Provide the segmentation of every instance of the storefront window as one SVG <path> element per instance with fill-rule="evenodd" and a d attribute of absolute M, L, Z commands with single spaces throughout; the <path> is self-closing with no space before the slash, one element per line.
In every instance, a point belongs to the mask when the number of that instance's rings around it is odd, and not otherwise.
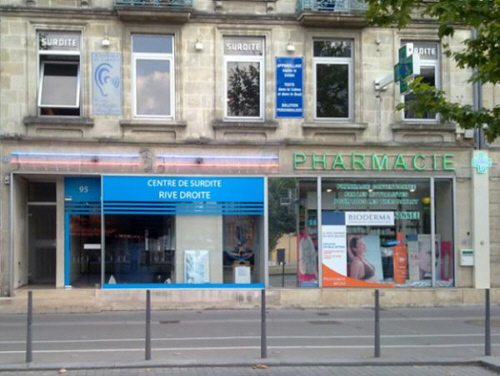
<path fill-rule="evenodd" d="M 436 286 L 453 286 L 454 282 L 454 251 L 453 231 L 454 221 L 453 198 L 453 185 L 451 179 L 435 179 L 435 203 L 436 249 L 435 253 L 437 258 L 435 261 L 436 265 Z"/>
<path fill-rule="evenodd" d="M 224 283 L 260 283 L 262 280 L 260 271 L 261 260 L 261 242 L 263 238 L 261 235 L 261 216 L 224 216 L 223 224 L 224 232 L 224 252 L 223 256 L 224 278 Z"/>
<path fill-rule="evenodd" d="M 263 283 L 264 261 L 261 256 L 262 242 L 264 238 L 262 222 L 264 185 L 262 178 L 257 178 L 138 176 L 103 176 L 103 195 L 105 235 L 105 289 L 127 285 L 139 285 L 145 287 L 151 284 L 160 285 L 191 285 L 221 285 L 242 284 L 246 285 Z"/>
<path fill-rule="evenodd" d="M 317 206 L 317 184 L 316 179 L 274 178 L 268 178 L 269 231 L 269 285 L 273 287 L 318 287 L 318 229 Z"/>
<path fill-rule="evenodd" d="M 174 223 L 173 216 L 153 215 L 105 215 L 105 222 L 106 233 L 105 242 L 105 283 L 110 284 L 143 283 L 175 283 L 175 252 Z"/>
<path fill-rule="evenodd" d="M 70 234 L 70 259 L 69 284 L 76 287 L 100 286 L 101 282 L 101 218 L 100 214 L 72 214 L 69 216 Z"/>
<path fill-rule="evenodd" d="M 440 285 L 453 285 L 453 238 L 452 185 L 450 180 L 436 181 L 435 188 L 436 199 L 435 214 L 436 231 L 434 235 L 434 246 L 432 245 L 431 222 L 432 205 L 430 180 L 420 180 L 322 179 L 322 206 L 323 286 L 328 287 L 342 286 L 371 287 L 386 284 L 419 287 L 431 286 L 434 274 Z"/>

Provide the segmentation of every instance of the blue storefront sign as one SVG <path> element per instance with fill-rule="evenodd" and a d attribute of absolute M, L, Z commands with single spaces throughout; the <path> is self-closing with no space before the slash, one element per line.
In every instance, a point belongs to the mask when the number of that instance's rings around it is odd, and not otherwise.
<path fill-rule="evenodd" d="M 121 115 L 122 100 L 121 95 L 121 57 L 120 53 L 114 52 L 94 52 L 92 55 L 92 64 L 93 70 L 92 74 L 93 90 L 93 111 L 95 115 Z"/>
<path fill-rule="evenodd" d="M 197 177 L 140 176 L 139 176 L 103 176 L 103 201 L 140 202 L 227 202 L 231 203 L 240 202 L 254 202 L 259 203 L 263 202 L 264 196 L 263 178 Z"/>
<path fill-rule="evenodd" d="M 101 193 L 100 182 L 100 178 L 90 177 L 66 177 L 65 180 L 65 202 L 100 202 Z"/>
<path fill-rule="evenodd" d="M 303 118 L 303 57 L 276 57 L 276 104 L 277 102 L 276 115 L 277 118 Z"/>

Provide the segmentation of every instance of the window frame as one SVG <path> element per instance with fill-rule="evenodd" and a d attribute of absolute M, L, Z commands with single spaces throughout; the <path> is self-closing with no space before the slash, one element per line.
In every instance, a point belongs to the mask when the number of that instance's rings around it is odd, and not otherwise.
<path fill-rule="evenodd" d="M 81 80 L 81 66 L 80 61 L 49 60 L 45 60 L 40 62 L 40 75 L 39 79 L 38 100 L 38 108 L 69 108 L 73 109 L 80 108 L 80 102 Z M 42 104 L 42 96 L 43 86 L 45 75 L 45 66 L 48 64 L 60 64 L 77 65 L 77 72 L 76 79 L 77 77 L 76 98 L 76 105 L 56 105 Z"/>
<path fill-rule="evenodd" d="M 262 39 L 263 47 L 262 56 L 240 55 L 226 55 L 223 50 L 223 84 L 224 116 L 224 120 L 231 121 L 265 121 L 265 97 L 266 93 L 265 86 L 265 71 L 266 37 L 254 37 L 257 38 Z M 259 96 L 260 94 L 259 103 L 259 116 L 256 117 L 252 116 L 229 116 L 228 113 L 228 62 L 245 63 L 254 63 L 256 62 L 260 64 L 259 79 Z M 226 37 L 232 37 L 228 35 L 223 37 L 223 42 Z"/>
<path fill-rule="evenodd" d="M 131 65 L 132 115 L 134 118 L 147 119 L 164 119 L 175 120 L 175 50 L 175 35 L 171 34 L 152 34 L 134 33 L 130 35 L 131 45 Z M 170 91 L 169 89 L 170 96 L 169 100 L 170 104 L 170 115 L 144 115 L 136 113 L 138 109 L 137 102 L 137 84 L 136 86 L 137 77 L 136 72 L 138 60 L 151 61 L 155 60 L 158 61 L 169 61 L 170 85 Z M 152 53 L 134 52 L 134 36 L 139 35 L 145 37 L 170 37 L 172 40 L 172 53 Z"/>
<path fill-rule="evenodd" d="M 413 43 L 414 46 L 419 43 L 429 43 L 435 44 L 436 48 L 436 60 L 428 59 L 420 59 L 420 68 L 434 68 L 435 88 L 440 89 L 442 84 L 441 81 L 441 64 L 440 43 L 435 41 L 429 40 L 417 40 L 419 41 L 411 40 L 401 40 L 401 46 L 407 43 Z M 439 121 L 439 114 L 436 114 L 434 118 L 406 117 L 406 113 L 404 109 L 402 113 L 402 118 L 404 122 L 418 122 L 435 123 Z M 401 102 L 405 104 L 405 95 L 401 95 Z"/>
<path fill-rule="evenodd" d="M 312 42 L 313 72 L 313 105 L 314 121 L 345 122 L 351 122 L 354 118 L 354 83 L 354 51 L 355 45 L 354 40 L 345 39 L 314 38 Z M 348 117 L 319 117 L 317 111 L 317 65 L 348 65 Z M 347 42 L 351 42 L 351 57 L 318 57 L 314 56 L 314 44 L 316 41 Z"/>
<path fill-rule="evenodd" d="M 36 29 L 36 39 L 37 83 L 37 95 L 36 104 L 38 116 L 51 117 L 82 117 L 83 108 L 82 103 L 83 96 L 81 91 L 83 87 L 82 78 L 82 46 L 83 36 L 81 30 L 72 30 L 40 29 Z M 41 96 L 43 85 L 43 75 L 46 63 L 59 63 L 78 64 L 77 89 L 77 105 L 73 106 L 41 105 Z M 41 50 L 39 45 L 40 35 L 43 33 L 62 33 L 66 32 L 72 34 L 78 34 L 79 42 L 79 51 L 63 50 Z M 79 109 L 79 115 L 56 115 L 42 114 L 42 110 L 47 108 L 68 109 Z M 73 60 L 57 60 L 58 56 L 63 57 L 71 57 L 76 58 Z M 44 57 L 56 57 L 54 60 L 42 59 Z"/>

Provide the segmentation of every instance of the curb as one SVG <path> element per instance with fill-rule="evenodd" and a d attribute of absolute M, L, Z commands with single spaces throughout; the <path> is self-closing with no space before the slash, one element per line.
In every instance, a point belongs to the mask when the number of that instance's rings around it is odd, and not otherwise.
<path fill-rule="evenodd" d="M 496 372 L 500 372 L 500 360 L 494 361 L 489 361 L 482 358 L 480 359 L 463 360 L 455 359 L 433 360 L 396 360 L 392 361 L 388 360 L 344 361 L 321 360 L 309 361 L 300 361 L 273 359 L 259 359 L 240 361 L 195 361 L 191 360 L 181 361 L 144 361 L 122 362 L 80 363 L 40 363 L 18 364 L 10 364 L 0 365 L 0 372 L 33 371 L 41 371 L 58 370 L 62 368 L 69 370 L 118 369 L 157 368 L 201 368 L 224 367 L 252 367 L 258 364 L 263 364 L 269 367 L 311 367 L 318 366 L 341 367 L 360 367 L 377 366 L 381 367 L 404 366 L 480 366 Z"/>

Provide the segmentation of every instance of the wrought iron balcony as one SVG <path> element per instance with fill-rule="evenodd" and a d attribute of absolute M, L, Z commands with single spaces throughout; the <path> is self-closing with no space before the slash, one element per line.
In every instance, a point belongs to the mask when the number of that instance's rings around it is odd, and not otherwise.
<path fill-rule="evenodd" d="M 367 4 L 362 0 L 297 0 L 297 11 L 299 14 L 305 11 L 332 12 L 348 12 L 365 11 L 367 8 Z"/>
<path fill-rule="evenodd" d="M 355 26 L 361 26 L 366 24 L 364 14 L 367 8 L 367 4 L 362 0 L 297 0 L 297 16 L 299 21 L 306 25 L 327 25 L 329 24 L 338 26 L 342 25 Z"/>
<path fill-rule="evenodd" d="M 127 20 L 155 19 L 160 20 L 167 20 L 175 22 L 187 22 L 193 10 L 193 0 L 115 0 L 115 8 L 117 11 L 120 18 Z"/>

